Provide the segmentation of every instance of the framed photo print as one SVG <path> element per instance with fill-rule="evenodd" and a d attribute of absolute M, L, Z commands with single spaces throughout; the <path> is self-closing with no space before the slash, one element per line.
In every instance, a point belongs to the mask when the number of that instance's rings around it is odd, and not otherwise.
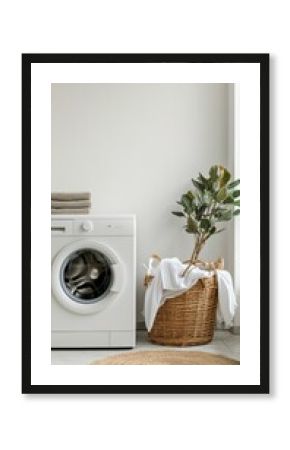
<path fill-rule="evenodd" d="M 269 393 L 269 54 L 22 54 L 22 73 L 23 220 L 22 393 L 186 393 Z"/>

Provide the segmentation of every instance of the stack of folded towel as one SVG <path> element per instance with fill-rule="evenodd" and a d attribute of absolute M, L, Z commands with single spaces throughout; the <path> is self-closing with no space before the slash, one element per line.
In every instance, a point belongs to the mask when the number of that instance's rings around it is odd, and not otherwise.
<path fill-rule="evenodd" d="M 91 193 L 87 192 L 69 193 L 59 192 L 53 192 L 51 195 L 51 215 L 60 214 L 88 214 L 90 210 L 91 204 Z"/>

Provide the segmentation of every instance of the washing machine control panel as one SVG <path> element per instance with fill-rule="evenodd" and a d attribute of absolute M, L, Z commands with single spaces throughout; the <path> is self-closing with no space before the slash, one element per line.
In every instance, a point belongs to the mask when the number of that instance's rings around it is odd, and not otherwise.
<path fill-rule="evenodd" d="M 78 218 L 70 223 L 72 228 L 70 232 L 65 234 L 77 236 L 77 235 L 82 236 L 86 235 L 95 236 L 134 236 L 135 232 L 135 224 L 131 217 L 127 218 L 97 217 L 97 218 L 94 217 L 90 218 Z"/>
<path fill-rule="evenodd" d="M 93 223 L 90 221 L 85 221 L 81 223 L 81 230 L 87 232 L 92 232 L 93 230 Z"/>

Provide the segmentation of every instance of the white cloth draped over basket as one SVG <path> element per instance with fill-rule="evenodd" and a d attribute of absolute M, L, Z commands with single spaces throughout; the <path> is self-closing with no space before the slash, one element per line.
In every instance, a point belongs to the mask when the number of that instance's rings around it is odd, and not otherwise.
<path fill-rule="evenodd" d="M 146 275 L 152 278 L 146 289 L 145 296 L 145 303 L 143 312 L 145 319 L 146 328 L 149 332 L 153 326 L 155 318 L 159 308 L 164 303 L 166 299 L 171 299 L 188 290 L 200 279 L 212 276 L 216 272 L 200 269 L 199 267 L 193 266 L 182 276 L 188 264 L 183 263 L 177 258 L 165 258 L 161 260 L 154 256 L 149 259 L 149 264 Z M 221 328 L 227 329 L 233 326 L 233 319 L 237 305 L 231 275 L 228 271 L 216 269 L 218 288 L 217 326 Z"/>

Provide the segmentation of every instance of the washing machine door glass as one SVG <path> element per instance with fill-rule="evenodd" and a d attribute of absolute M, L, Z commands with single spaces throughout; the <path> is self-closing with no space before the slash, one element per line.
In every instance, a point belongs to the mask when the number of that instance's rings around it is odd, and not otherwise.
<path fill-rule="evenodd" d="M 80 303 L 94 303 L 100 301 L 106 295 L 112 284 L 113 278 L 109 259 L 102 253 L 93 249 L 80 249 L 69 255 L 65 260 L 62 265 L 60 277 L 62 286 L 67 295 L 73 300 Z"/>

